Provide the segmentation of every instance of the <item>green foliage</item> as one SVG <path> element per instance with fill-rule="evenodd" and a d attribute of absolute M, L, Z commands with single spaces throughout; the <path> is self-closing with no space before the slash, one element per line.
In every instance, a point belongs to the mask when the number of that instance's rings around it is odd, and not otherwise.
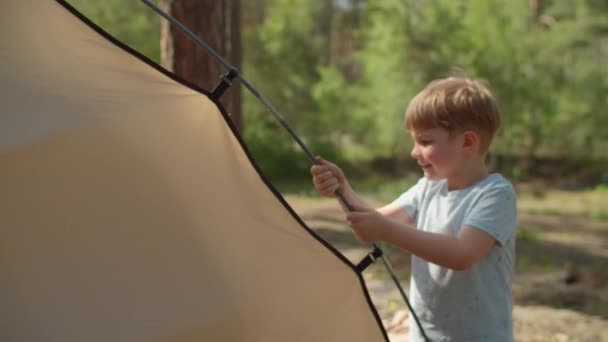
<path fill-rule="evenodd" d="M 290 137 L 284 132 L 279 131 L 277 127 L 269 120 L 270 113 L 264 113 L 267 117 L 258 116 L 256 120 L 250 117 L 246 117 L 246 121 L 247 129 L 244 137 L 247 142 L 249 148 L 265 173 L 273 177 L 273 180 L 289 178 L 291 176 L 305 173 L 309 166 L 299 153 L 296 151 L 296 147 Z"/>
<path fill-rule="evenodd" d="M 369 5 L 362 32 L 363 48 L 358 57 L 364 71 L 361 80 L 355 87 L 361 98 L 361 105 L 354 109 L 354 115 L 367 124 L 353 131 L 357 140 L 361 139 L 368 148 L 370 153 L 380 155 L 395 155 L 407 139 L 408 133 L 404 130 L 403 119 L 403 114 L 408 101 L 416 92 L 420 83 L 419 76 L 406 61 L 412 56 L 407 49 L 407 10 L 405 4 L 392 1 L 379 1 Z"/>
<path fill-rule="evenodd" d="M 593 109 L 602 110 L 593 104 L 605 102 L 606 65 L 592 49 L 572 49 L 573 44 L 587 36 L 591 13 L 578 9 L 572 9 L 580 18 L 558 22 L 549 28 L 538 27 L 531 22 L 530 11 L 526 2 L 496 1 L 457 1 L 401 2 L 405 7 L 392 2 L 379 2 L 369 9 L 371 39 L 365 58 L 371 78 L 389 74 L 385 69 L 402 72 L 397 78 L 414 84 L 414 92 L 421 88 L 430 80 L 450 74 L 454 68 L 474 77 L 489 80 L 498 96 L 504 116 L 504 128 L 495 146 L 500 152 L 537 154 L 543 151 L 550 153 L 574 152 L 586 148 L 593 149 L 603 141 L 591 138 L 600 119 L 592 116 Z M 381 95 L 392 103 L 396 101 L 390 92 Z M 402 96 L 412 92 L 400 88 L 396 79 L 398 93 Z M 380 25 L 375 25 L 375 15 L 380 16 Z M 372 87 L 379 89 L 378 82 L 369 82 Z M 594 84 L 593 91 L 586 89 Z M 394 58 L 398 63 L 390 63 Z"/>
<path fill-rule="evenodd" d="M 431 80 L 454 74 L 462 74 L 487 80 L 497 95 L 503 116 L 503 126 L 493 144 L 493 152 L 525 157 L 549 156 L 584 159 L 608 158 L 608 95 L 608 6 L 604 0 L 542 1 L 540 16 L 535 21 L 528 1 L 489 0 L 398 0 L 319 0 L 266 0 L 243 3 L 243 73 L 275 106 L 316 155 L 339 161 L 367 160 L 386 157 L 409 158 L 410 139 L 403 127 L 403 113 L 410 99 Z M 273 175 L 285 176 L 306 174 L 309 163 L 305 155 L 272 116 L 249 95 L 244 97 L 245 139 L 264 170 Z M 138 1 L 104 0 L 70 0 L 72 4 L 109 32 L 154 60 L 159 61 L 159 17 Z M 512 175 L 523 178 L 528 170 L 523 165 L 511 165 Z"/>
<path fill-rule="evenodd" d="M 608 184 L 599 184 L 601 185 L 597 185 L 594 190 L 599 193 L 608 195 Z"/>
<path fill-rule="evenodd" d="M 70 4 L 102 28 L 125 43 L 154 61 L 160 64 L 160 17 L 149 9 L 140 1 L 108 0 L 67 0 Z"/>
<path fill-rule="evenodd" d="M 523 241 L 536 245 L 540 243 L 540 240 L 536 232 L 528 228 L 522 227 L 521 227 L 517 229 L 516 233 L 516 237 L 517 241 Z"/>

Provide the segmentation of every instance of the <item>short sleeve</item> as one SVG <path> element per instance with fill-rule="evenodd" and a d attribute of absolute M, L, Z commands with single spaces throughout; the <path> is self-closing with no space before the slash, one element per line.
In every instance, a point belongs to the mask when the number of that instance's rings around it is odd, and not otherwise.
<path fill-rule="evenodd" d="M 399 206 L 409 216 L 414 219 L 416 219 L 420 204 L 421 199 L 421 195 L 423 191 L 424 186 L 425 178 L 420 178 L 416 184 L 397 198 L 391 204 L 395 204 Z"/>
<path fill-rule="evenodd" d="M 473 226 L 493 236 L 500 245 L 504 245 L 516 230 L 517 222 L 516 196 L 514 189 L 509 185 L 493 187 L 483 192 L 478 200 L 469 211 L 464 220 L 464 225 L 468 225 Z"/>

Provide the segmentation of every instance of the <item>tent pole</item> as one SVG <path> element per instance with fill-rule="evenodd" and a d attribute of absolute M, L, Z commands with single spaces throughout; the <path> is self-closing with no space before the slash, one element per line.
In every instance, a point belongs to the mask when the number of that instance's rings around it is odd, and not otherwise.
<path fill-rule="evenodd" d="M 284 118 L 264 96 L 250 83 L 243 77 L 239 70 L 228 63 L 201 39 L 192 32 L 177 20 L 157 7 L 151 0 L 140 0 L 144 3 L 158 14 L 180 29 L 184 33 L 190 37 L 195 43 L 203 48 L 227 69 L 228 73 L 222 77 L 222 81 L 214 88 L 214 93 L 217 91 L 220 96 L 231 83 L 229 82 L 225 83 L 221 82 L 227 78 L 230 80 L 236 76 L 247 89 L 277 118 L 282 125 L 296 141 L 306 154 L 313 164 L 320 165 L 316 157 L 296 133 L 287 123 Z M 380 252 L 381 258 L 387 270 L 390 274 L 395 284 L 402 296 L 414 318 L 421 333 L 426 341 L 430 341 L 427 336 L 418 318 L 394 272 L 391 265 L 379 246 L 372 244 L 374 250 L 368 256 L 375 262 L 375 252 Z M 349 211 L 353 211 L 352 207 L 340 191 L 335 191 L 336 195 Z"/>

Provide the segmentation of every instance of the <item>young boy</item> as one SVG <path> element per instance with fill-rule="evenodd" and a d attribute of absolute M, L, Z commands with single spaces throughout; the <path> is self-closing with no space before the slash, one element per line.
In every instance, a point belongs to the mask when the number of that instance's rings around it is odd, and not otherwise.
<path fill-rule="evenodd" d="M 412 253 L 410 292 L 411 303 L 430 341 L 513 341 L 511 284 L 514 262 L 514 242 L 517 217 L 515 192 L 510 183 L 499 174 L 489 174 L 485 165 L 485 158 L 492 139 L 501 122 L 495 99 L 490 91 L 478 81 L 466 78 L 451 77 L 432 82 L 410 102 L 405 114 L 405 125 L 415 143 L 411 153 L 425 174 L 415 185 L 390 204 L 375 210 L 359 195 L 355 193 L 339 167 L 318 157 L 320 164 L 311 168 L 315 187 L 320 194 L 331 198 L 338 189 L 355 210 L 346 216 L 357 238 L 364 242 L 385 241 Z M 422 341 L 423 337 L 414 321 L 410 318 L 410 341 Z"/>

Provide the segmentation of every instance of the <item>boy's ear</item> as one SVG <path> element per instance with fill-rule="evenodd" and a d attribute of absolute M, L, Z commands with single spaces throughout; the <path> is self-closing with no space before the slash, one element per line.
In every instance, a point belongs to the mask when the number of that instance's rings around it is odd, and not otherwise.
<path fill-rule="evenodd" d="M 462 145 L 465 152 L 470 153 L 475 153 L 478 151 L 480 143 L 480 139 L 479 135 L 475 132 L 470 130 L 464 132 L 463 137 L 463 145 Z"/>

